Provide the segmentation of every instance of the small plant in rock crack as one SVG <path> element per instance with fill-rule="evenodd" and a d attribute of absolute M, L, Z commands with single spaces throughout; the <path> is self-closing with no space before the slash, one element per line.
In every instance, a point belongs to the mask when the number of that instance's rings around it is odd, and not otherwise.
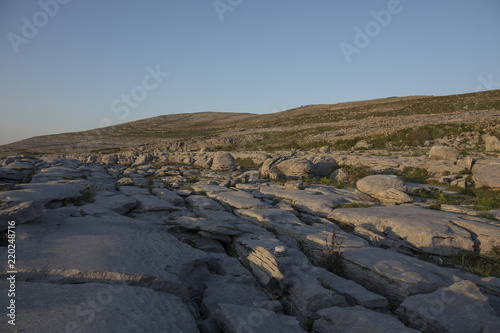
<path fill-rule="evenodd" d="M 326 228 L 325 233 L 326 248 L 323 254 L 323 267 L 329 271 L 337 275 L 343 276 L 341 259 L 342 255 L 342 246 L 344 239 L 340 239 L 337 230 L 333 226 L 330 234 Z"/>

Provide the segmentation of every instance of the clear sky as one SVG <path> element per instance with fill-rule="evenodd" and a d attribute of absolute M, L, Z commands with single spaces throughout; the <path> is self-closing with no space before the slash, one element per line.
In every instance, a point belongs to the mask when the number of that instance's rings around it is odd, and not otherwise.
<path fill-rule="evenodd" d="M 36 135 L 84 130 L 167 114 L 205 111 L 269 113 L 304 105 L 331 103 L 405 95 L 444 95 L 500 88 L 500 0 L 373 0 L 369 1 L 339 0 L 135 0 L 0 0 L 0 145 Z"/>

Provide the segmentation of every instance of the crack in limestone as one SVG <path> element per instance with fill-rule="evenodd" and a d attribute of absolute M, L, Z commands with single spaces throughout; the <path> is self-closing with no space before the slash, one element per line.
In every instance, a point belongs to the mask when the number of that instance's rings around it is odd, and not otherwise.
<path fill-rule="evenodd" d="M 58 269 L 39 270 L 17 269 L 16 281 L 61 284 L 81 284 L 92 283 L 114 285 L 123 285 L 139 287 L 176 295 L 184 300 L 188 299 L 187 291 L 180 280 L 173 274 L 171 280 L 163 280 L 158 277 L 135 274 L 130 274 L 106 271 L 82 271 L 75 269 L 66 270 Z M 4 278 L 10 275 L 6 272 L 0 272 L 0 279 Z"/>

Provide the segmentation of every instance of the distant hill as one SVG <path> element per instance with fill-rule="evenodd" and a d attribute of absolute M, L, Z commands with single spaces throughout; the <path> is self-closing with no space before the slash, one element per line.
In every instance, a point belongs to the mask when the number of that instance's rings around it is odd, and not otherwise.
<path fill-rule="evenodd" d="M 248 150 L 288 148 L 309 148 L 327 144 L 335 146 L 337 141 L 377 135 L 386 135 L 409 128 L 442 123 L 495 125 L 500 121 L 500 89 L 474 93 L 444 96 L 419 96 L 395 97 L 347 103 L 310 105 L 275 113 L 262 115 L 243 113 L 203 112 L 197 113 L 165 115 L 88 131 L 40 136 L 0 146 L 0 155 L 24 154 L 85 153 L 135 149 L 142 146 L 164 149 L 198 149 L 202 147 L 221 149 L 244 149 Z"/>

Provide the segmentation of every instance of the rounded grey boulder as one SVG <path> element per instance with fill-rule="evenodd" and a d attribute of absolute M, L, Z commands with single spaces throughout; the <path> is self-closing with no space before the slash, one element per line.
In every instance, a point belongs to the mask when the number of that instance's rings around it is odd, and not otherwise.
<path fill-rule="evenodd" d="M 476 173 L 473 177 L 474 182 L 477 187 L 488 187 L 494 189 L 500 189 L 500 163 L 493 163 L 482 166 L 478 169 Z"/>
<path fill-rule="evenodd" d="M 384 203 L 393 204 L 409 203 L 414 201 L 406 192 L 407 188 L 403 181 L 394 175 L 372 175 L 358 180 L 356 185 L 361 194 L 365 194 L 378 200 Z"/>
<path fill-rule="evenodd" d="M 215 171 L 232 171 L 236 169 L 236 165 L 234 157 L 229 153 L 225 152 L 218 152 L 214 155 L 213 159 L 211 169 Z"/>

